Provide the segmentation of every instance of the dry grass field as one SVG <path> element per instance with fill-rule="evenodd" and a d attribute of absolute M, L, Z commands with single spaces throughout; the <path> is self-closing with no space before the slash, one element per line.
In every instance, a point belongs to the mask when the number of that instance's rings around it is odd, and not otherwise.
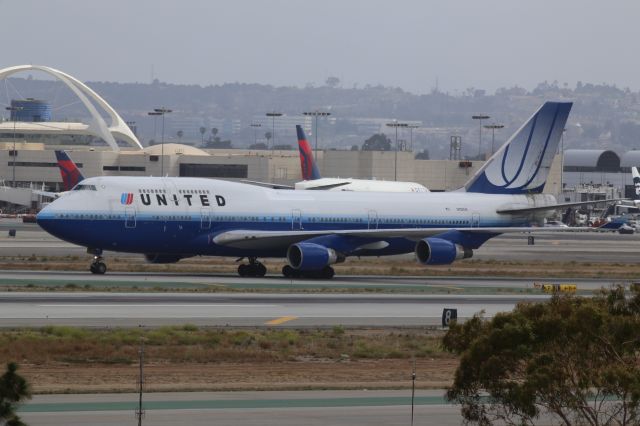
<path fill-rule="evenodd" d="M 137 329 L 94 330 L 66 327 L 47 327 L 39 329 L 0 331 L 0 362 L 18 361 L 22 372 L 31 382 L 36 393 L 122 392 L 136 390 L 140 341 L 145 341 L 145 366 L 147 391 L 241 390 L 387 388 L 409 387 L 413 357 L 416 359 L 420 387 L 442 388 L 451 381 L 457 359 L 440 348 L 441 331 L 425 329 L 395 330 L 346 330 L 340 327 L 321 330 L 260 329 L 201 329 L 189 325 L 145 330 Z"/>

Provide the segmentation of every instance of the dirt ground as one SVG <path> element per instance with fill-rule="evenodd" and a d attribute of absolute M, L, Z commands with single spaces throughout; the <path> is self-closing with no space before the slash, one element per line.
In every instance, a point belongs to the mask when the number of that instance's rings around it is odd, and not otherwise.
<path fill-rule="evenodd" d="M 409 359 L 391 359 L 387 360 L 367 360 L 332 362 L 316 361 L 304 362 L 183 364 L 179 365 L 155 364 L 145 365 L 145 390 L 149 392 L 172 391 L 279 390 L 364 389 L 391 389 L 410 388 L 412 363 Z M 72 393 L 129 392 L 137 391 L 138 365 L 114 366 L 101 364 L 89 365 L 55 365 L 41 366 L 21 364 L 20 372 L 33 384 L 34 393 Z M 420 388 L 443 388 L 451 383 L 457 362 L 456 358 L 417 359 L 416 366 L 416 386 Z"/>

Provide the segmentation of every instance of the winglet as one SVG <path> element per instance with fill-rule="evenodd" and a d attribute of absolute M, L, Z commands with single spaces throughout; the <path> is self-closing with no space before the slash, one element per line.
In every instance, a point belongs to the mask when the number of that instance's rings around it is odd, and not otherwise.
<path fill-rule="evenodd" d="M 56 150 L 55 153 L 58 165 L 61 175 L 63 183 L 63 187 L 64 191 L 69 191 L 76 185 L 84 179 L 84 177 L 74 162 L 70 158 L 65 151 Z"/>
<path fill-rule="evenodd" d="M 464 190 L 468 192 L 499 194 L 522 194 L 541 193 L 546 182 L 553 159 L 565 127 L 568 116 L 572 106 L 572 102 L 545 102 L 531 117 L 478 171 L 465 185 Z"/>
<path fill-rule="evenodd" d="M 303 180 L 313 180 L 320 179 L 321 176 L 314 158 L 310 145 L 307 140 L 302 126 L 296 124 L 296 129 L 297 133 L 302 175 Z"/>

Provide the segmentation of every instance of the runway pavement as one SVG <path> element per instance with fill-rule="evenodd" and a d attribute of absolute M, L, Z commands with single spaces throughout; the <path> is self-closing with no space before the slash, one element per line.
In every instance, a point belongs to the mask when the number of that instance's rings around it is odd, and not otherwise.
<path fill-rule="evenodd" d="M 549 295 L 413 295 L 391 294 L 321 294 L 183 293 L 22 293 L 0 293 L 0 326 L 5 327 L 60 325 L 107 327 L 118 326 L 157 326 L 189 323 L 204 326 L 264 326 L 321 327 L 338 325 L 375 327 L 396 326 L 435 326 L 441 323 L 443 308 L 456 308 L 460 319 L 465 319 L 482 310 L 490 317 L 499 312 L 511 310 L 520 301 L 539 301 L 548 299 Z"/>
<path fill-rule="evenodd" d="M 369 425 L 376 426 L 405 425 L 410 423 L 411 409 L 411 391 L 378 391 L 354 390 L 349 391 L 255 392 L 210 392 L 145 394 L 143 405 L 145 416 L 143 423 L 162 426 L 179 424 L 200 425 L 235 425 L 240 426 L 293 425 Z M 29 424 L 47 426 L 85 425 L 104 426 L 118 424 L 133 424 L 138 394 L 92 394 L 88 395 L 45 395 L 37 396 L 19 410 L 19 415 Z M 414 419 L 416 424 L 459 425 L 461 421 L 459 406 L 447 404 L 443 398 L 444 390 L 416 390 Z"/>

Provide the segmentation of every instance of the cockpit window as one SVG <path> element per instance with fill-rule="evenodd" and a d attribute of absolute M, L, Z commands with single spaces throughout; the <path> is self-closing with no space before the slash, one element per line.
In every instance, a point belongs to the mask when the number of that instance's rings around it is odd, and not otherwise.
<path fill-rule="evenodd" d="M 84 190 L 88 190 L 95 191 L 97 190 L 95 185 L 83 184 L 77 184 L 73 189 L 73 191 Z"/>

